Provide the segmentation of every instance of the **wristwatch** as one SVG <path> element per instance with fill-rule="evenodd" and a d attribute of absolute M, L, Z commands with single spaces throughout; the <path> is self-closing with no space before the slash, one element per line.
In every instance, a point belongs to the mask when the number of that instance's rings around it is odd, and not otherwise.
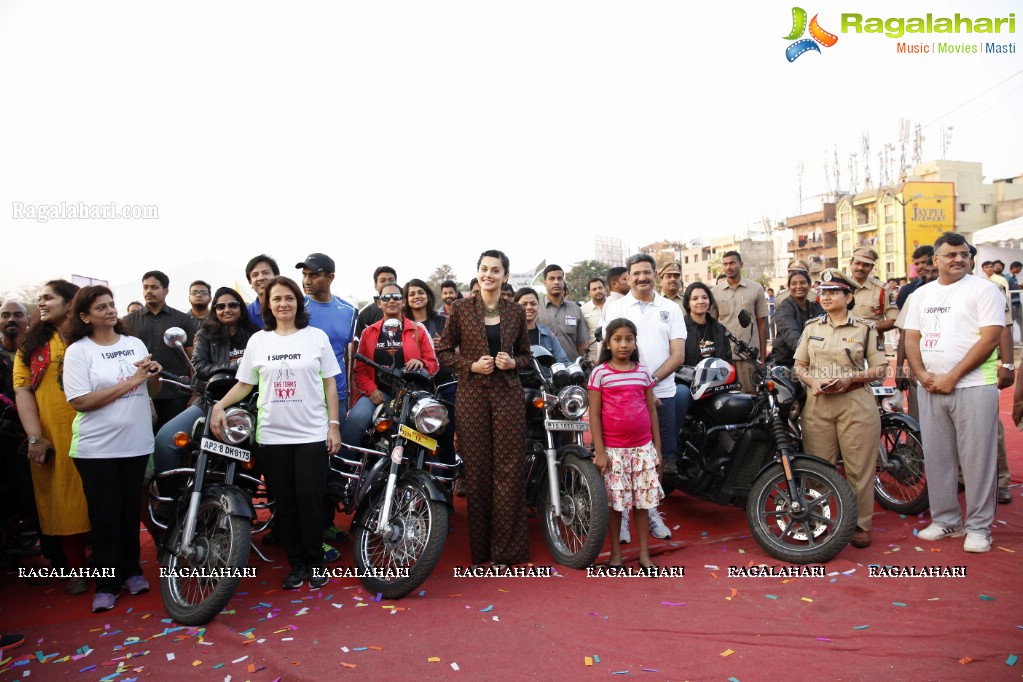
<path fill-rule="evenodd" d="M 40 440 L 40 436 L 29 436 L 28 439 L 30 445 L 35 445 Z"/>
<path fill-rule="evenodd" d="M 1014 363 L 1004 363 L 1000 366 L 1012 372 L 1016 370 L 1016 367 Z"/>

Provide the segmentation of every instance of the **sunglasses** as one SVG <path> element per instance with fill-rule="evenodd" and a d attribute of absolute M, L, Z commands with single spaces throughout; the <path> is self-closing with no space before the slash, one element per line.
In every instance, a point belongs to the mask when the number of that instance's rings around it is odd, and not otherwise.
<path fill-rule="evenodd" d="M 221 311 L 227 308 L 233 310 L 239 309 L 242 305 L 236 301 L 232 301 L 225 303 L 218 303 L 213 306 L 216 311 Z"/>
<path fill-rule="evenodd" d="M 402 300 L 402 295 L 397 293 L 390 294 L 384 294 L 379 296 L 379 301 L 384 303 L 389 302 L 396 302 Z"/>

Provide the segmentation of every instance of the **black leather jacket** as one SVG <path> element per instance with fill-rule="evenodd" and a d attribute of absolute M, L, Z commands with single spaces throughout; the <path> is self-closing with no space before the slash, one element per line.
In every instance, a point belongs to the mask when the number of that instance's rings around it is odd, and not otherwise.
<path fill-rule="evenodd" d="M 209 379 L 215 369 L 222 368 L 237 369 L 238 363 L 230 361 L 230 352 L 232 348 L 241 348 L 246 346 L 248 341 L 256 331 L 239 328 L 234 337 L 227 338 L 221 334 L 212 335 L 203 327 L 196 336 L 192 357 L 192 362 L 200 380 Z"/>

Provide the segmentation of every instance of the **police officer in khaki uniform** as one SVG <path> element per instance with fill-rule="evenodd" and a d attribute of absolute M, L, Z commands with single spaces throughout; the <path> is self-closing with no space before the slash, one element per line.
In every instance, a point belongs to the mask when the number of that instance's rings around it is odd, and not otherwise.
<path fill-rule="evenodd" d="M 680 293 L 681 285 L 681 269 L 679 263 L 675 262 L 671 262 L 663 266 L 658 273 L 661 292 L 662 296 L 675 303 L 684 310 L 683 298 Z"/>
<path fill-rule="evenodd" d="M 878 256 L 877 252 L 867 247 L 861 247 L 854 250 L 849 269 L 849 276 L 845 278 L 854 285 L 854 307 L 851 313 L 858 319 L 874 322 L 875 327 L 882 335 L 893 328 L 899 312 L 896 302 L 896 292 L 889 289 L 888 285 L 882 282 L 872 275 Z"/>
<path fill-rule="evenodd" d="M 861 548 L 869 546 L 871 524 L 874 506 L 873 485 L 881 424 L 875 399 L 866 384 L 884 376 L 887 366 L 882 339 L 872 325 L 852 315 L 854 284 L 838 269 L 823 271 L 818 293 L 825 314 L 808 321 L 794 355 L 794 373 L 808 388 L 807 402 L 802 415 L 802 432 L 805 451 L 835 463 L 841 449 L 846 477 L 854 491 L 857 502 L 857 526 L 850 544 Z"/>

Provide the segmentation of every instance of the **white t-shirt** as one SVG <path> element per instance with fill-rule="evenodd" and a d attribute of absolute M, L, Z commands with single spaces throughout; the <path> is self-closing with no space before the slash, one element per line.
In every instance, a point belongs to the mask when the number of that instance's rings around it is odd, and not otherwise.
<path fill-rule="evenodd" d="M 653 373 L 670 357 L 670 341 L 676 339 L 685 340 L 687 335 L 683 311 L 677 304 L 660 295 L 655 293 L 653 303 L 640 302 L 631 292 L 621 298 L 605 303 L 601 323 L 605 340 L 607 336 L 607 324 L 617 318 L 625 318 L 630 320 L 637 326 L 637 344 L 641 362 Z M 675 381 L 663 380 L 654 387 L 654 395 L 659 398 L 670 398 L 675 396 Z"/>
<path fill-rule="evenodd" d="M 908 310 L 904 328 L 919 330 L 921 335 L 920 348 L 923 364 L 928 371 L 941 374 L 951 371 L 978 340 L 981 327 L 1004 326 L 1005 297 L 997 286 L 978 276 L 966 275 L 956 283 L 943 285 L 937 280 L 920 287 L 910 296 L 904 308 Z M 997 361 L 994 355 L 966 375 L 956 385 L 956 389 L 993 384 L 997 382 Z"/>
<path fill-rule="evenodd" d="M 290 335 L 282 336 L 272 331 L 261 331 L 251 337 L 237 372 L 237 379 L 242 382 L 259 386 L 258 413 L 256 439 L 258 443 L 266 445 L 308 443 L 327 440 L 328 417 L 323 380 L 340 374 L 340 367 L 326 333 L 316 327 L 308 326 Z"/>
<path fill-rule="evenodd" d="M 73 422 L 70 456 L 81 458 L 120 458 L 151 454 L 154 449 L 151 412 L 147 385 L 143 384 L 99 409 L 78 413 Z M 121 335 L 115 345 L 103 346 L 86 337 L 70 345 L 64 356 L 63 379 L 66 398 L 71 400 L 130 380 L 137 370 L 134 364 L 150 354 L 142 341 L 134 337 Z"/>

